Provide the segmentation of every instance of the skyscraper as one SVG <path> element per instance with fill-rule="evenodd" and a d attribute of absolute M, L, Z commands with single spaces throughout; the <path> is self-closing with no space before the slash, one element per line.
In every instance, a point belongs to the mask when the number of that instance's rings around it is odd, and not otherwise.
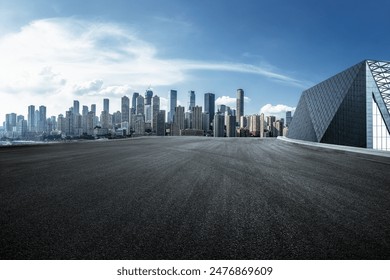
<path fill-rule="evenodd" d="M 203 129 L 202 120 L 202 107 L 200 106 L 194 106 L 192 109 L 193 113 L 192 114 L 192 129 L 202 130 Z"/>
<path fill-rule="evenodd" d="M 66 111 L 65 124 L 65 133 L 68 137 L 69 136 L 74 134 L 74 123 L 73 108 L 72 110 Z"/>
<path fill-rule="evenodd" d="M 104 109 L 101 113 L 100 118 L 101 128 L 106 129 L 108 130 L 109 126 L 109 113 L 105 110 Z"/>
<path fill-rule="evenodd" d="M 171 123 L 174 121 L 175 109 L 177 105 L 177 91 L 175 90 L 170 90 L 170 111 L 168 113 L 168 122 Z"/>
<path fill-rule="evenodd" d="M 291 111 L 287 111 L 286 114 L 286 125 L 288 128 L 292 120 L 292 113 Z"/>
<path fill-rule="evenodd" d="M 214 137 L 224 137 L 224 125 L 225 121 L 224 120 L 224 115 L 219 112 L 218 111 L 215 115 L 214 122 L 214 127 L 213 125 L 214 133 Z"/>
<path fill-rule="evenodd" d="M 144 111 L 145 117 L 145 122 L 151 124 L 152 122 L 152 103 L 153 91 L 149 89 L 145 91 L 145 107 Z"/>
<path fill-rule="evenodd" d="M 74 100 L 73 103 L 73 114 L 76 115 L 80 114 L 79 107 L 79 102 L 78 100 Z"/>
<path fill-rule="evenodd" d="M 130 112 L 129 114 L 130 106 L 130 101 L 128 97 L 127 96 L 123 96 L 121 100 L 121 122 L 128 122 L 129 124 L 130 118 L 129 120 Z"/>
<path fill-rule="evenodd" d="M 83 133 L 87 133 L 87 121 L 88 111 L 89 113 L 88 109 L 88 106 L 83 105 L 82 110 L 82 125 Z"/>
<path fill-rule="evenodd" d="M 157 118 L 156 131 L 156 135 L 159 136 L 165 136 L 165 110 L 160 110 L 158 113 Z"/>
<path fill-rule="evenodd" d="M 277 133 L 275 127 L 276 117 L 274 116 L 267 116 L 267 128 L 270 134 L 270 137 L 275 137 L 278 135 L 276 135 Z"/>
<path fill-rule="evenodd" d="M 244 115 L 244 91 L 241 89 L 237 89 L 236 107 L 236 121 L 238 125 L 240 122 L 240 117 Z"/>
<path fill-rule="evenodd" d="M 91 110 L 93 113 L 95 117 L 96 115 L 96 104 L 91 104 Z"/>
<path fill-rule="evenodd" d="M 91 112 L 88 112 L 87 116 L 86 127 L 86 131 L 87 135 L 93 135 L 94 133 L 94 119 L 95 115 L 93 111 L 89 111 Z"/>
<path fill-rule="evenodd" d="M 42 132 L 46 131 L 46 122 L 47 124 L 46 115 L 46 107 L 42 105 L 42 106 L 39 107 L 39 119 L 38 132 Z"/>
<path fill-rule="evenodd" d="M 160 110 L 160 98 L 156 95 L 155 95 L 152 100 L 152 120 L 153 118 L 152 125 L 152 131 L 154 132 L 158 131 L 157 130 L 158 115 Z"/>
<path fill-rule="evenodd" d="M 208 113 L 209 115 L 209 123 L 207 129 L 206 127 L 204 128 L 206 131 L 210 129 L 210 123 L 212 123 L 214 119 L 215 111 L 215 94 L 211 93 L 205 93 L 204 100 L 204 107 L 205 113 Z"/>
<path fill-rule="evenodd" d="M 17 119 L 17 115 L 14 113 L 9 113 L 11 114 L 6 114 L 6 118 L 5 125 L 6 125 L 5 130 L 8 132 L 12 132 L 14 128 L 15 126 L 16 128 Z"/>
<path fill-rule="evenodd" d="M 35 107 L 34 105 L 30 105 L 29 107 L 28 105 L 28 131 L 30 132 L 34 132 L 36 131 L 35 124 Z"/>
<path fill-rule="evenodd" d="M 248 118 L 248 126 L 250 134 L 255 137 L 260 137 L 260 128 L 261 124 L 260 115 L 250 115 Z"/>
<path fill-rule="evenodd" d="M 147 91 L 146 89 L 145 96 L 145 105 L 151 105 L 151 103 L 153 95 L 153 91 L 149 89 Z"/>
<path fill-rule="evenodd" d="M 178 127 L 179 130 L 184 129 L 185 119 L 184 107 L 183 107 L 179 105 L 175 109 L 174 122 Z"/>
<path fill-rule="evenodd" d="M 39 123 L 40 117 L 39 110 L 36 109 L 35 112 L 35 121 L 34 119 L 35 132 L 38 132 Z M 73 112 L 73 109 L 72 110 Z"/>
<path fill-rule="evenodd" d="M 103 111 L 107 111 L 105 112 L 109 113 L 109 99 L 105 98 L 104 100 L 103 98 Z"/>
<path fill-rule="evenodd" d="M 61 114 L 59 114 L 57 120 L 58 123 L 57 128 L 61 133 L 65 133 L 65 119 L 63 115 Z"/>
<path fill-rule="evenodd" d="M 139 95 L 136 99 L 136 114 L 139 115 L 139 114 L 144 115 L 144 97 L 141 95 Z"/>
<path fill-rule="evenodd" d="M 135 117 L 135 126 L 134 133 L 137 135 L 144 135 L 145 133 L 145 126 L 144 115 L 142 114 L 137 114 Z M 137 99 L 142 97 L 142 101 L 144 99 L 143 96 L 139 96 Z"/>
<path fill-rule="evenodd" d="M 195 93 L 196 92 L 192 91 L 187 92 L 189 93 L 189 106 L 188 110 L 191 111 L 192 111 L 195 106 Z"/>
<path fill-rule="evenodd" d="M 266 126 L 265 116 L 264 113 L 261 113 L 260 116 L 260 137 L 264 137 L 264 134 Z"/>
<path fill-rule="evenodd" d="M 229 137 L 236 137 L 236 117 L 231 115 L 226 114 L 225 116 L 226 130 L 226 136 Z"/>
<path fill-rule="evenodd" d="M 88 111 L 88 106 L 83 105 L 82 108 L 82 115 L 87 115 L 89 110 Z"/>
<path fill-rule="evenodd" d="M 132 114 L 136 114 L 136 102 L 137 98 L 139 95 L 139 93 L 138 92 L 134 92 L 132 98 L 132 102 L 131 107 L 132 105 Z"/>

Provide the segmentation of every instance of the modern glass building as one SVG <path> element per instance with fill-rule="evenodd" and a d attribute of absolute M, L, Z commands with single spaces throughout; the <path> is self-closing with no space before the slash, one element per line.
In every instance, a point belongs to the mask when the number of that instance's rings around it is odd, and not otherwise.
<path fill-rule="evenodd" d="M 288 131 L 288 137 L 294 139 L 333 144 L 377 149 L 390 151 L 390 62 L 370 60 L 365 60 L 303 92 Z"/>

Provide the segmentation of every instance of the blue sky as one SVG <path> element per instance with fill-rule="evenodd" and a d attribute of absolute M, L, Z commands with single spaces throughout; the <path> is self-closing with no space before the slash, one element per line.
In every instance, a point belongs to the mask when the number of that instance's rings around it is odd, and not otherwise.
<path fill-rule="evenodd" d="M 278 114 L 296 106 L 303 90 L 367 58 L 383 60 L 390 60 L 388 28 L 390 3 L 386 1 L 273 1 L 251 0 L 229 1 L 192 1 L 176 0 L 154 1 L 147 0 L 125 1 L 59 1 L 53 0 L 17 1 L 0 1 L 0 124 L 4 121 L 6 113 L 13 112 L 27 116 L 27 105 L 47 105 L 48 116 L 64 113 L 76 98 L 83 105 L 97 104 L 97 111 L 102 110 L 102 98 L 110 98 L 110 111 L 120 110 L 120 98 L 124 95 L 131 97 L 134 91 L 142 93 L 150 86 L 162 99 L 162 107 L 166 110 L 169 89 L 178 89 L 178 99 L 181 105 L 188 105 L 188 90 L 196 90 L 196 104 L 203 106 L 203 94 L 210 91 L 216 94 L 217 102 L 235 107 L 235 93 L 237 88 L 245 89 L 245 114 L 259 113 L 260 109 L 267 114 Z"/>

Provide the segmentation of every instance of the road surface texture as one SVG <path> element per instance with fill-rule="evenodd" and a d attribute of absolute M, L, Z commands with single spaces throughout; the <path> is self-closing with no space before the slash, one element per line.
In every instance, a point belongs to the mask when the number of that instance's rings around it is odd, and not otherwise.
<path fill-rule="evenodd" d="M 0 259 L 390 259 L 390 158 L 304 146 L 274 139 L 186 137 L 145 137 L 134 139 L 2 148 L 0 152 L 0 225 Z"/>

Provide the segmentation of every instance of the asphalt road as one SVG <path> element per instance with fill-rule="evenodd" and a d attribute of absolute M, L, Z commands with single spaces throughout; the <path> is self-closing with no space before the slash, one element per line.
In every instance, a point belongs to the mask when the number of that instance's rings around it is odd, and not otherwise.
<path fill-rule="evenodd" d="M 390 259 L 390 158 L 372 156 L 303 146 L 274 139 L 185 137 L 148 137 L 135 139 L 4 148 L 0 148 L 0 259 Z"/>

